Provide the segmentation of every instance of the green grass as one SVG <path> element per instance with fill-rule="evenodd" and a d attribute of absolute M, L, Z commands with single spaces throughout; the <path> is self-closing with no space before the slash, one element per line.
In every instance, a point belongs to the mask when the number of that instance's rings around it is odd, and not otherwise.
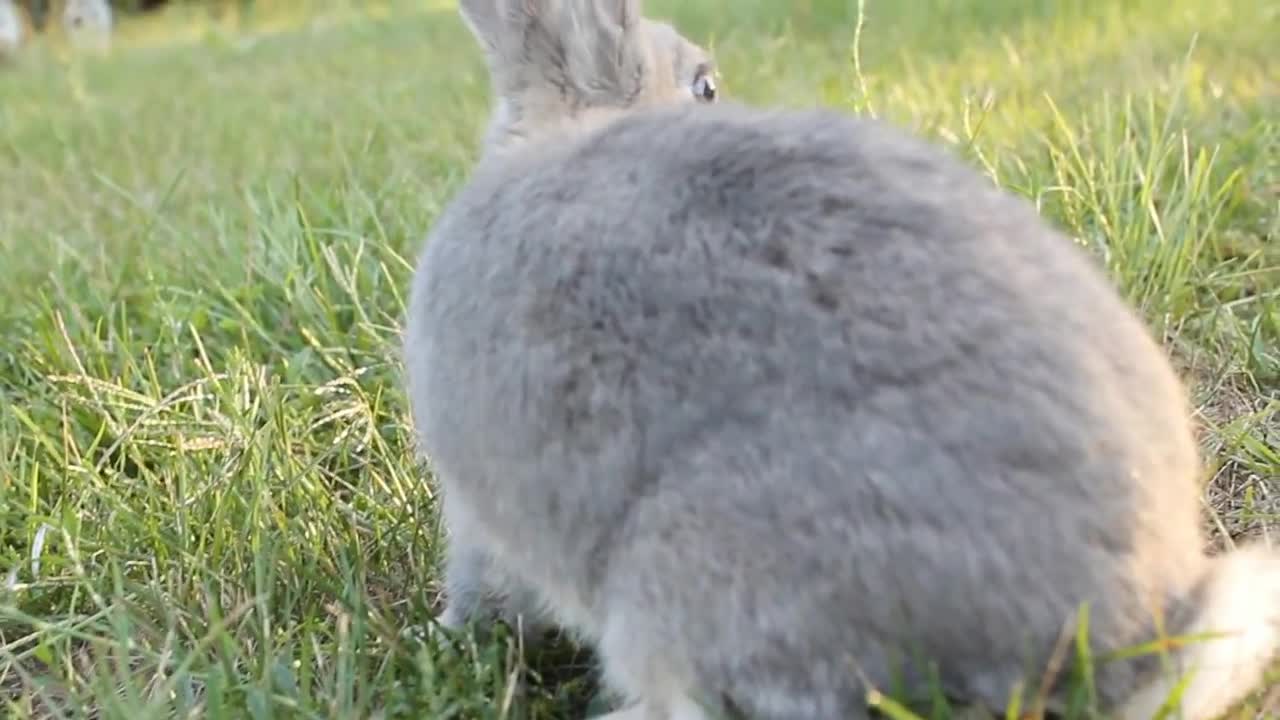
<path fill-rule="evenodd" d="M 488 100 L 481 58 L 449 6 L 399 0 L 365 7 L 333 3 L 259 13 L 243 24 L 187 10 L 124 25 L 110 58 L 69 55 L 48 39 L 0 73 L 0 581 L 0 714 L 114 718 L 565 717 L 593 693 L 585 656 L 566 648 L 531 662 L 512 643 L 450 641 L 429 625 L 437 603 L 439 534 L 427 472 L 413 457 L 396 339 L 413 259 L 433 218 L 467 174 Z M 888 117 L 947 143 L 1039 207 L 1093 250 L 1161 336 L 1193 385 L 1206 459 L 1206 520 L 1219 546 L 1280 527 L 1280 56 L 1272 50 L 1280 13 L 1265 0 L 1155 0 L 1028 2 L 1021 0 L 868 0 L 862 33 L 856 34 L 856 0 L 668 0 L 650 5 L 718 52 L 726 93 L 756 103 L 838 106 Z M 1239 711 L 1240 719 L 1280 713 L 1275 692 Z"/>

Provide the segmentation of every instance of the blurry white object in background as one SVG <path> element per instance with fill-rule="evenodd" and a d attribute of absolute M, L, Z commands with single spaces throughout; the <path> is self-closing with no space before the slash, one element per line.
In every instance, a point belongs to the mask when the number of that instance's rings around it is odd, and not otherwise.
<path fill-rule="evenodd" d="M 17 52 L 23 41 L 24 31 L 24 26 L 21 19 L 20 11 L 16 6 L 14 0 L 0 0 L 0 60 Z"/>
<path fill-rule="evenodd" d="M 113 21 L 112 10 L 107 0 L 68 0 L 62 16 L 63 27 L 72 43 L 77 46 L 103 50 L 109 47 Z"/>

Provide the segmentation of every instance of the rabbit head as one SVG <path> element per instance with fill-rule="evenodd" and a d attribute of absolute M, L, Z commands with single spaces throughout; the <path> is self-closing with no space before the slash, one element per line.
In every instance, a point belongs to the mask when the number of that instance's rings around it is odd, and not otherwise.
<path fill-rule="evenodd" d="M 682 36 L 670 25 L 641 17 L 641 0 L 461 0 L 459 12 L 484 51 L 496 100 L 485 143 L 487 152 L 499 152 L 551 133 L 598 121 L 635 107 L 684 102 L 712 102 L 717 98 L 713 62 L 708 52 Z"/>

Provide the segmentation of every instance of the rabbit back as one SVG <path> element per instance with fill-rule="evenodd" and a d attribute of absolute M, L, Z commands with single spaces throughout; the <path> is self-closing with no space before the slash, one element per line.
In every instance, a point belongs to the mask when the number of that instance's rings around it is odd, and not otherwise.
<path fill-rule="evenodd" d="M 959 161 L 886 125 L 826 111 L 765 111 L 724 104 L 636 112 L 580 136 L 568 136 L 479 169 L 432 231 L 415 282 L 407 339 L 415 421 L 450 502 L 463 508 L 496 556 L 541 593 L 563 622 L 601 641 L 624 616 L 628 644 L 656 643 L 668 660 L 720 688 L 744 680 L 743 667 L 767 668 L 774 681 L 845 708 L 856 684 L 843 663 L 853 648 L 862 673 L 887 683 L 898 652 L 922 652 L 953 673 L 942 680 L 957 693 L 1001 699 L 1015 675 L 1044 660 L 1080 602 L 1096 602 L 1089 621 L 1104 648 L 1147 637 L 1154 602 L 1176 615 L 1192 601 L 1202 569 L 1194 447 L 1182 388 L 1154 340 L 1080 248 L 1042 222 L 1026 202 L 1000 191 Z M 1100 692 L 1119 697 L 1137 666 L 1103 678 Z M 908 677 L 926 672 L 905 659 Z"/>

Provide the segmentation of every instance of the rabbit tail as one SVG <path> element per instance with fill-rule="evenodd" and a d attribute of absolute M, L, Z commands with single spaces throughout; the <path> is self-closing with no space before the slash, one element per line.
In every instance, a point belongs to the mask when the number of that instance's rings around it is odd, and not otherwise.
<path fill-rule="evenodd" d="M 1170 661 L 1155 679 L 1131 696 L 1116 717 L 1122 720 L 1151 720 L 1168 703 L 1175 705 L 1171 718 L 1186 720 L 1211 720 L 1222 715 L 1259 687 L 1270 664 L 1280 653 L 1280 553 L 1259 545 L 1240 549 L 1208 562 L 1200 606 L 1188 627 L 1178 634 L 1186 642 L 1169 654 Z M 1175 699 L 1180 702 L 1181 714 L 1177 712 Z"/>

